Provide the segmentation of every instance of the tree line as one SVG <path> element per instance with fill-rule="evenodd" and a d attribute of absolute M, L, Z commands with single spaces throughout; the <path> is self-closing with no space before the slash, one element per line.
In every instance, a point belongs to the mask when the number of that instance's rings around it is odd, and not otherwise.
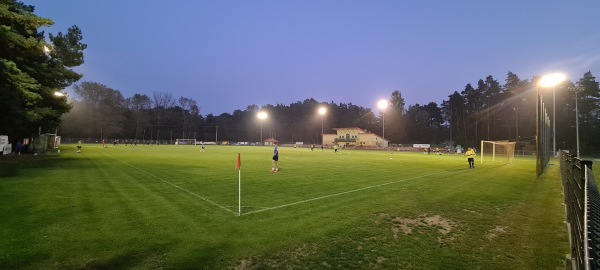
<path fill-rule="evenodd" d="M 600 141 L 597 137 L 600 120 L 599 113 L 600 89 L 595 77 L 588 71 L 576 82 L 565 81 L 550 89 L 538 87 L 539 76 L 525 81 L 509 71 L 503 85 L 491 76 L 479 80 L 475 87 L 469 82 L 462 91 L 455 91 L 439 104 L 432 102 L 423 105 L 417 104 L 406 106 L 401 90 L 392 92 L 389 99 L 390 106 L 382 112 L 348 103 L 323 102 L 310 98 L 287 105 L 281 104 L 260 106 L 254 105 L 229 113 L 201 115 L 201 109 L 196 100 L 184 97 L 176 98 L 168 92 L 154 92 L 151 97 L 140 93 L 125 99 L 120 92 L 99 83 L 85 82 L 74 86 L 75 98 L 72 102 L 73 109 L 63 117 L 62 132 L 64 136 L 87 138 L 120 138 L 138 140 L 151 140 L 172 141 L 178 138 L 212 141 L 255 142 L 272 137 L 284 142 L 321 143 L 321 129 L 326 133 L 333 133 L 332 128 L 345 127 L 360 127 L 383 136 L 383 125 L 385 121 L 385 137 L 393 144 L 425 143 L 476 146 L 480 140 L 511 140 L 533 145 L 535 141 L 535 109 L 538 92 L 546 105 L 549 115 L 553 115 L 554 100 L 556 104 L 556 127 L 557 148 L 575 150 L 575 94 L 577 90 L 580 138 L 583 153 L 596 153 L 600 147 Z M 257 119 L 258 111 L 265 111 L 269 116 L 264 120 Z M 328 110 L 324 116 L 317 113 L 322 106 Z"/>
<path fill-rule="evenodd" d="M 321 128 L 330 133 L 332 127 L 361 127 L 367 129 L 378 128 L 378 118 L 371 110 L 352 104 L 319 102 L 312 98 L 286 105 L 281 104 L 264 106 L 250 105 L 243 110 L 239 109 L 231 113 L 201 115 L 199 103 L 192 98 L 182 97 L 175 98 L 170 92 L 153 92 L 151 96 L 139 93 L 125 99 L 119 91 L 99 83 L 91 82 L 83 82 L 73 86 L 75 96 L 71 103 L 73 107 L 69 113 L 64 115 L 60 133 L 64 136 L 82 138 L 169 141 L 176 139 L 194 139 L 208 141 L 259 142 L 261 138 L 266 139 L 272 137 L 287 142 L 298 142 L 317 143 L 321 141 Z M 263 120 L 257 117 L 259 111 L 265 111 L 269 116 Z M 327 107 L 327 113 L 322 116 L 316 112 L 321 107 Z"/>

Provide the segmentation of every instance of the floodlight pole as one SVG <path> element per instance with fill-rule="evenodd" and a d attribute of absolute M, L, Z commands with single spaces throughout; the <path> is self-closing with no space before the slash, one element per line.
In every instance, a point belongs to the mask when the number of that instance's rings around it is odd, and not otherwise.
<path fill-rule="evenodd" d="M 322 123 L 321 128 L 322 126 L 321 133 L 322 140 L 321 144 L 323 147 L 324 141 L 324 134 L 323 136 L 324 130 L 324 116 L 326 112 L 326 108 L 324 107 L 320 107 L 318 111 L 321 116 Z"/>
<path fill-rule="evenodd" d="M 566 75 L 559 73 L 554 73 L 552 74 L 548 74 L 542 77 L 539 83 L 542 83 L 542 86 L 547 87 L 552 87 L 553 91 L 553 124 L 552 122 L 553 129 L 552 133 L 553 139 L 553 156 L 556 156 L 556 98 L 555 94 L 556 90 L 556 85 L 561 83 L 562 82 L 566 79 Z"/>
<path fill-rule="evenodd" d="M 576 140 L 577 154 L 577 158 L 581 157 L 580 156 L 579 138 L 578 119 L 578 104 L 577 89 L 575 89 L 575 107 L 576 125 Z"/>
<path fill-rule="evenodd" d="M 257 115 L 257 116 L 260 120 L 260 143 L 261 147 L 263 145 L 263 141 L 262 128 L 264 119 L 268 118 L 267 117 L 267 114 L 264 112 L 259 112 Z"/>
<path fill-rule="evenodd" d="M 541 173 L 541 166 L 540 153 L 541 155 L 540 146 L 541 146 L 540 139 L 540 118 L 541 116 L 540 111 L 542 99 L 539 89 L 538 82 L 536 82 L 536 137 L 535 135 L 536 141 L 536 149 L 537 153 L 536 160 L 536 176 L 539 176 Z"/>
<path fill-rule="evenodd" d="M 553 86 L 553 156 L 556 156 L 556 105 L 555 90 L 555 86 Z"/>
<path fill-rule="evenodd" d="M 324 130 L 323 125 L 324 119 L 323 121 L 324 117 L 322 114 L 322 128 L 321 132 L 322 142 L 321 144 L 322 146 L 324 141 L 323 136 L 324 138 L 323 134 Z"/>
<path fill-rule="evenodd" d="M 385 110 L 382 110 L 382 122 L 383 126 L 382 135 L 383 140 L 382 144 L 383 144 L 382 146 L 386 145 L 385 144 Z"/>
<path fill-rule="evenodd" d="M 388 106 L 388 101 L 386 100 L 381 100 L 378 102 L 378 106 L 381 111 L 382 115 L 382 119 L 383 129 L 382 137 L 383 139 L 382 146 L 387 147 L 385 144 L 385 111 Z"/>

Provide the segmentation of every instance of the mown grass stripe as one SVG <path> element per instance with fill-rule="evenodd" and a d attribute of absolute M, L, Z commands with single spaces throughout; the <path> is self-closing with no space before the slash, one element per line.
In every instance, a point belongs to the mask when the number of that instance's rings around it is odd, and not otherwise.
<path fill-rule="evenodd" d="M 447 172 L 445 171 L 439 171 L 439 172 L 408 178 L 390 182 L 360 188 L 346 191 L 313 198 L 295 202 L 281 205 L 272 207 L 265 207 L 259 210 L 252 211 L 241 214 L 246 215 L 256 213 L 283 208 L 295 205 L 306 203 L 338 196 L 357 192 L 374 188 L 386 186 L 411 180 L 427 177 Z"/>
<path fill-rule="evenodd" d="M 124 161 L 111 156 L 103 152 L 99 152 L 102 154 L 110 158 L 118 161 L 124 164 L 144 173 L 160 181 L 180 190 L 198 198 L 202 200 L 218 207 L 221 209 L 233 214 L 238 214 L 232 210 L 205 197 L 193 192 L 179 186 L 163 179 L 153 174 L 135 166 L 131 164 L 124 162 Z"/>

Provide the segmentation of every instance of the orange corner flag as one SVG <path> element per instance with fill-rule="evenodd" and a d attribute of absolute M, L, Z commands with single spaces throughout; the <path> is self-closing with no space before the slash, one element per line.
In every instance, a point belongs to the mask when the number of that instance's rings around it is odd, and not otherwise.
<path fill-rule="evenodd" d="M 240 170 L 241 168 L 241 162 L 240 153 L 238 153 L 237 161 L 236 162 L 235 169 L 236 169 Z"/>

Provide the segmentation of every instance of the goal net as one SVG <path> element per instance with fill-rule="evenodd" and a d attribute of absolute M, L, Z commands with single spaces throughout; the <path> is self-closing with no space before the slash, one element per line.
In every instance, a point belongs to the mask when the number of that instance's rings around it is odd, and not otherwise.
<path fill-rule="evenodd" d="M 196 145 L 196 139 L 176 139 L 175 145 Z"/>
<path fill-rule="evenodd" d="M 483 164 L 484 160 L 488 161 L 491 159 L 492 162 L 495 162 L 496 160 L 510 164 L 514 163 L 514 155 L 516 142 L 502 141 L 481 141 L 481 149 L 479 154 L 481 158 L 481 164 Z"/>
<path fill-rule="evenodd" d="M 36 138 L 33 141 L 32 147 L 32 151 L 36 153 L 41 153 L 54 152 L 54 150 L 58 149 L 61 143 L 61 136 L 57 136 L 56 134 L 51 134 L 45 133 L 47 134 L 41 134 Z"/>

